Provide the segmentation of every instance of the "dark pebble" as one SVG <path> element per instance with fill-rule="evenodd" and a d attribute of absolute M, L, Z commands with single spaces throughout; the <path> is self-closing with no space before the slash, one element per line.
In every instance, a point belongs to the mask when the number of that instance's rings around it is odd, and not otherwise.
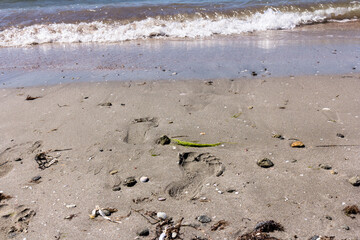
<path fill-rule="evenodd" d="M 332 220 L 332 217 L 327 215 L 325 218 L 329 220 Z"/>
<path fill-rule="evenodd" d="M 263 168 L 269 168 L 273 166 L 274 166 L 273 162 L 267 158 L 266 158 L 259 160 L 257 163 L 257 165 Z"/>
<path fill-rule="evenodd" d="M 159 144 L 163 145 L 167 145 L 171 143 L 171 140 L 168 136 L 164 135 L 163 136 L 158 139 L 157 139 L 156 143 Z"/>
<path fill-rule="evenodd" d="M 129 177 L 125 179 L 124 184 L 125 186 L 129 187 L 133 187 L 137 182 L 135 178 L 136 177 Z"/>
<path fill-rule="evenodd" d="M 120 191 L 121 189 L 121 187 L 119 186 L 115 186 L 111 189 L 114 191 Z"/>
<path fill-rule="evenodd" d="M 31 181 L 34 182 L 36 182 L 40 180 L 41 178 L 41 176 L 37 176 L 33 177 Z"/>
<path fill-rule="evenodd" d="M 258 74 L 254 71 L 250 74 L 253 76 L 257 76 Z"/>
<path fill-rule="evenodd" d="M 24 159 L 20 158 L 16 158 L 18 159 L 15 159 L 15 161 L 22 161 Z"/>
<path fill-rule="evenodd" d="M 340 138 L 344 138 L 346 136 L 342 135 L 344 134 L 338 133 L 335 135 Z"/>
<path fill-rule="evenodd" d="M 211 218 L 205 215 L 200 215 L 202 216 L 197 217 L 197 220 L 202 223 L 207 223 L 211 222 Z"/>
<path fill-rule="evenodd" d="M 137 235 L 140 236 L 149 236 L 150 232 L 149 229 L 145 228 L 147 229 L 143 229 L 137 232 Z"/>

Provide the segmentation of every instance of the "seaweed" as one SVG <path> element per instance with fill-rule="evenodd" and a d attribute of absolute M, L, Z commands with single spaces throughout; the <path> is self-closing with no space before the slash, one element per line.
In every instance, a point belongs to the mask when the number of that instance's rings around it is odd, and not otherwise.
<path fill-rule="evenodd" d="M 218 146 L 222 144 L 221 142 L 213 144 L 204 144 L 191 142 L 183 141 L 176 139 L 172 138 L 174 139 L 170 139 L 173 141 L 177 144 L 182 146 L 193 147 L 197 147 L 199 148 L 204 147 L 213 147 Z"/>
<path fill-rule="evenodd" d="M 355 215 L 360 213 L 360 212 L 359 208 L 355 205 L 351 205 L 353 206 L 348 206 L 343 209 L 344 212 L 346 216 L 353 217 L 349 215 Z"/>

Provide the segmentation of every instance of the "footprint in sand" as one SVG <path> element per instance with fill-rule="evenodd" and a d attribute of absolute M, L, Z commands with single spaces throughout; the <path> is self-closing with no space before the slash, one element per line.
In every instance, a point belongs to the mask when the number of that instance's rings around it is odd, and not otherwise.
<path fill-rule="evenodd" d="M 158 119 L 156 118 L 144 117 L 146 118 L 142 118 L 134 119 L 129 126 L 129 127 L 123 141 L 127 143 L 133 144 L 137 144 L 144 143 L 146 140 L 146 135 L 147 133 L 150 129 L 158 126 Z"/>
<path fill-rule="evenodd" d="M 190 198 L 195 198 L 200 191 L 203 185 L 205 180 L 209 177 L 214 176 L 221 176 L 225 170 L 225 168 L 218 158 L 214 156 L 209 153 L 202 153 L 200 154 L 192 152 L 179 153 L 179 166 L 181 170 L 183 175 L 181 180 L 172 183 L 167 186 L 165 190 L 171 197 L 178 198 L 184 197 L 184 193 L 187 192 L 187 196 L 190 196 Z"/>
<path fill-rule="evenodd" d="M 0 178 L 1 178 L 7 175 L 13 168 L 13 162 L 16 161 L 21 161 L 28 156 L 28 154 L 34 153 L 42 144 L 41 140 L 36 142 L 34 143 L 29 142 L 21 144 L 15 145 L 4 150 L 4 151 L 0 152 Z"/>
<path fill-rule="evenodd" d="M 32 218 L 36 215 L 36 212 L 22 205 L 16 207 L 12 206 L 10 206 L 7 204 L 1 204 L 0 215 L 1 215 L 0 222 L 0 229 L 2 229 L 2 233 L 0 236 L 1 239 L 12 238 L 16 237 L 19 234 L 25 232 L 25 234 L 28 230 L 29 223 Z"/>

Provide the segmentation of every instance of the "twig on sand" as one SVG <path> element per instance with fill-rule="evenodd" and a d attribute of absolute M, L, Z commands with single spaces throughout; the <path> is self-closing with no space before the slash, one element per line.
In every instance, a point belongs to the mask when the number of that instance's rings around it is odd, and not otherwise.
<path fill-rule="evenodd" d="M 359 147 L 360 145 L 316 145 L 318 146 L 314 146 L 317 147 Z"/>

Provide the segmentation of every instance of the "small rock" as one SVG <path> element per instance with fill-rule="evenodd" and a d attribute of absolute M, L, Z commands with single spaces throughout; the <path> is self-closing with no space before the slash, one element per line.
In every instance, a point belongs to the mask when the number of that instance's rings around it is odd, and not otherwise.
<path fill-rule="evenodd" d="M 137 233 L 138 236 L 149 236 L 150 232 L 148 228 L 144 228 L 146 229 L 139 230 Z"/>
<path fill-rule="evenodd" d="M 33 177 L 31 181 L 34 182 L 40 181 L 39 180 L 43 177 L 39 176 L 34 176 L 36 177 Z"/>
<path fill-rule="evenodd" d="M 330 170 L 333 168 L 329 165 L 325 164 L 319 164 L 319 167 L 326 170 Z"/>
<path fill-rule="evenodd" d="M 321 237 L 317 236 L 319 235 L 315 235 L 310 238 L 308 239 L 311 240 L 317 240 Z"/>
<path fill-rule="evenodd" d="M 269 168 L 273 166 L 274 166 L 273 162 L 267 158 L 266 158 L 259 160 L 257 163 L 257 165 L 263 168 Z"/>
<path fill-rule="evenodd" d="M 136 177 L 129 177 L 125 179 L 124 184 L 125 186 L 129 187 L 133 187 L 137 182 L 135 178 Z"/>
<path fill-rule="evenodd" d="M 360 186 L 360 176 L 356 175 L 358 176 L 351 177 L 348 181 L 354 186 Z"/>
<path fill-rule="evenodd" d="M 212 221 L 211 218 L 205 215 L 200 215 L 202 216 L 198 216 L 197 219 L 199 222 L 204 223 L 208 223 Z"/>
<path fill-rule="evenodd" d="M 346 136 L 342 135 L 344 134 L 338 133 L 335 135 L 340 138 L 344 138 Z"/>
<path fill-rule="evenodd" d="M 227 191 L 225 192 L 232 193 L 236 191 L 237 190 L 233 188 L 229 188 L 225 190 Z"/>
<path fill-rule="evenodd" d="M 257 76 L 258 74 L 254 71 L 252 71 L 251 75 L 253 76 Z"/>
<path fill-rule="evenodd" d="M 350 227 L 348 226 L 343 226 L 341 227 L 345 230 L 350 230 Z"/>
<path fill-rule="evenodd" d="M 22 161 L 24 159 L 20 158 L 16 158 L 15 161 Z"/>
<path fill-rule="evenodd" d="M 326 216 L 325 217 L 325 218 L 331 221 L 332 219 L 332 217 L 328 215 Z"/>
<path fill-rule="evenodd" d="M 114 175 L 114 174 L 118 173 L 118 170 L 112 170 L 111 172 L 110 170 L 110 175 Z"/>
<path fill-rule="evenodd" d="M 338 174 L 339 173 L 335 170 L 331 170 L 330 173 L 334 175 Z"/>
<path fill-rule="evenodd" d="M 140 179 L 141 182 L 145 183 L 149 181 L 149 178 L 145 176 L 142 176 Z"/>
<path fill-rule="evenodd" d="M 158 212 L 157 215 L 158 218 L 164 220 L 168 217 L 167 216 L 165 212 Z"/>
<path fill-rule="evenodd" d="M 65 206 L 68 208 L 75 208 L 77 206 L 74 204 L 70 204 Z"/>
<path fill-rule="evenodd" d="M 177 237 L 177 233 L 176 232 L 172 232 L 171 237 L 171 239 L 175 239 Z"/>
<path fill-rule="evenodd" d="M 163 136 L 158 139 L 157 139 L 156 143 L 162 145 L 167 145 L 171 143 L 171 140 L 168 136 L 164 135 Z"/>
<path fill-rule="evenodd" d="M 167 199 L 163 197 L 159 197 L 158 200 L 159 201 L 165 201 Z"/>
<path fill-rule="evenodd" d="M 273 134 L 272 136 L 273 138 L 277 138 L 281 140 L 285 139 L 284 138 L 281 134 Z"/>
<path fill-rule="evenodd" d="M 121 187 L 119 186 L 114 186 L 112 189 L 112 191 L 120 191 L 121 189 Z"/>
<path fill-rule="evenodd" d="M 108 107 L 112 106 L 112 103 L 108 102 L 104 102 L 106 103 L 100 103 L 99 106 L 108 106 Z"/>
<path fill-rule="evenodd" d="M 291 147 L 296 148 L 304 148 L 305 146 L 303 142 L 299 141 L 296 141 L 292 143 L 291 146 Z"/>

